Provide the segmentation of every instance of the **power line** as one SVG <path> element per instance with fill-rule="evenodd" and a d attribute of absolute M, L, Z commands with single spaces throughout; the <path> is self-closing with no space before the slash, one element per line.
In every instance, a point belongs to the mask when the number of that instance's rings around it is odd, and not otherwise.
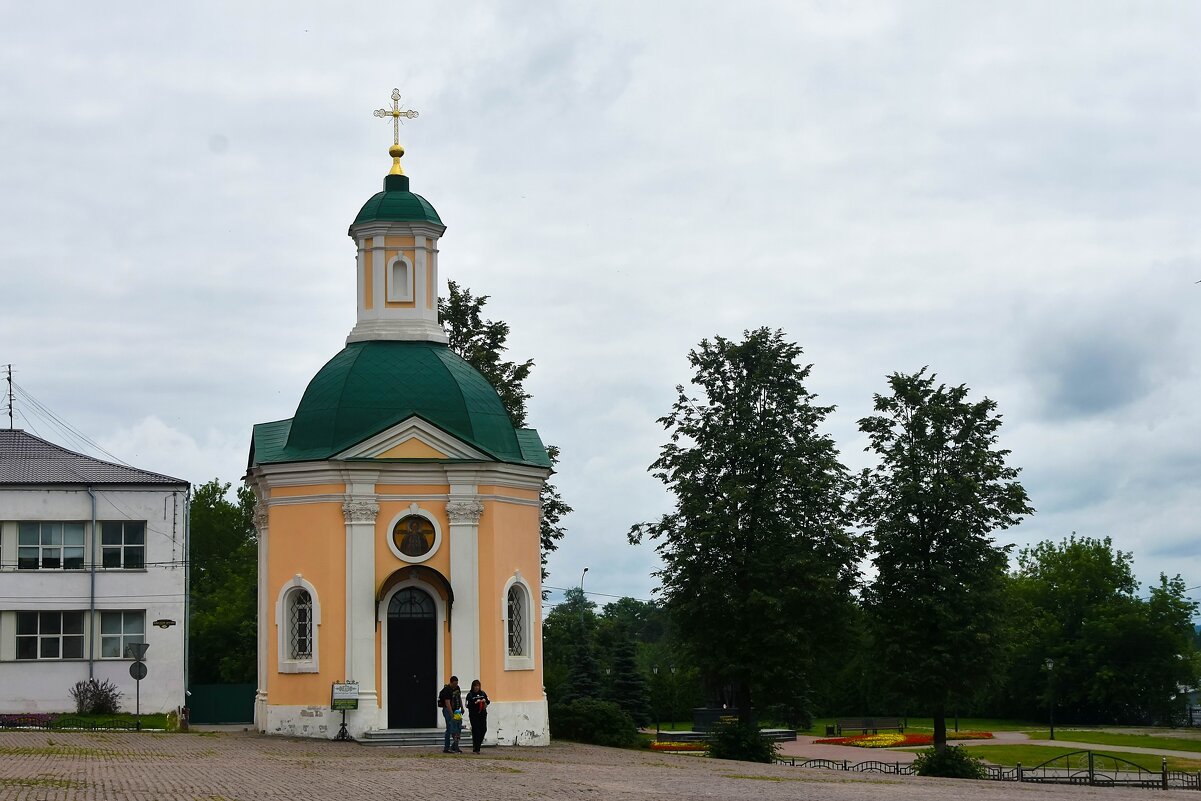
<path fill-rule="evenodd" d="M 30 404 L 36 414 L 42 415 L 75 441 L 84 443 L 88 447 L 103 454 L 118 463 L 130 467 L 130 465 L 98 444 L 59 416 L 42 403 L 28 391 L 11 380 L 11 374 L 9 380 L 11 386 L 20 395 L 22 399 Z"/>

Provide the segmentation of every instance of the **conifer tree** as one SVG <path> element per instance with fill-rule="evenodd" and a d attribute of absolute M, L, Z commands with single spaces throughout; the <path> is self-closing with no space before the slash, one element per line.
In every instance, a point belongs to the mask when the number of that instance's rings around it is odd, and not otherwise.
<path fill-rule="evenodd" d="M 646 681 L 637 664 L 635 643 L 628 628 L 624 625 L 618 623 L 612 641 L 609 668 L 610 669 L 607 698 L 618 704 L 640 727 L 650 723 L 650 695 Z"/>

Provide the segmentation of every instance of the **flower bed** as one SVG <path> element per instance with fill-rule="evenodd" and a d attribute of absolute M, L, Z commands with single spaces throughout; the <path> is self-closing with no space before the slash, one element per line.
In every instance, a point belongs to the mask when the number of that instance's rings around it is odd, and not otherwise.
<path fill-rule="evenodd" d="M 932 745 L 933 741 L 933 734 L 899 733 L 883 733 L 881 734 L 868 734 L 844 737 L 819 739 L 812 741 L 817 744 L 844 745 L 865 748 L 885 748 Z M 948 732 L 947 740 L 969 740 L 992 739 L 994 734 L 988 732 Z"/>
<path fill-rule="evenodd" d="M 707 744 L 703 742 L 683 742 L 657 741 L 650 744 L 650 749 L 655 751 L 676 752 L 703 752 L 707 751 Z"/>

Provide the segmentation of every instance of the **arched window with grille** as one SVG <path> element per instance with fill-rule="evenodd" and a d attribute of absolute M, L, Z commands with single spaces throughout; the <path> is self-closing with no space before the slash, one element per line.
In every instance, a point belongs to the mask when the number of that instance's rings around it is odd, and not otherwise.
<path fill-rule="evenodd" d="M 507 583 L 504 599 L 505 647 L 505 670 L 520 670 L 533 669 L 533 627 L 529 588 L 518 574 Z"/>
<path fill-rule="evenodd" d="M 281 588 L 275 607 L 275 617 L 278 645 L 277 670 L 282 673 L 299 673 L 318 672 L 318 636 L 320 621 L 320 606 L 316 588 L 301 576 L 295 576 Z"/>
<path fill-rule="evenodd" d="M 313 652 L 312 597 L 306 589 L 297 589 L 290 592 L 287 604 L 288 614 L 288 655 L 290 659 L 299 661 L 310 660 Z"/>

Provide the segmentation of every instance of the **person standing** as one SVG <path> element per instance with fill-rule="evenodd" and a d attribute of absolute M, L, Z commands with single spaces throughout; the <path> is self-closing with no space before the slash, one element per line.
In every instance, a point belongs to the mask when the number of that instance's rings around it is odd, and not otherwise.
<path fill-rule="evenodd" d="M 438 701 L 441 708 L 445 723 L 444 746 L 443 753 L 462 753 L 459 745 L 462 721 L 462 699 L 457 676 L 452 675 L 448 684 L 443 687 L 439 694 Z"/>
<path fill-rule="evenodd" d="M 469 716 L 472 738 L 472 751 L 476 754 L 480 753 L 481 746 L 487 727 L 487 707 L 490 703 L 488 696 L 482 689 L 481 682 L 477 679 L 472 682 L 470 690 L 466 697 L 466 703 Z"/>

